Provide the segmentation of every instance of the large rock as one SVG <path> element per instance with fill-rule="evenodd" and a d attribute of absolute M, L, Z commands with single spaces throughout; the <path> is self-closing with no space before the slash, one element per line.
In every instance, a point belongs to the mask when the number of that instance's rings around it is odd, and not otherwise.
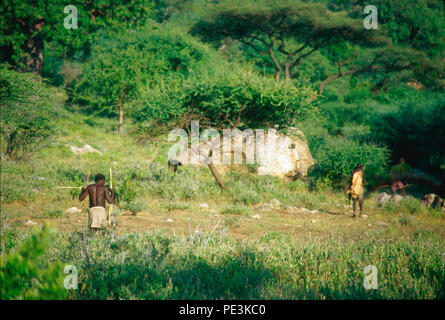
<path fill-rule="evenodd" d="M 101 155 L 103 154 L 102 152 L 96 149 L 90 145 L 88 144 L 86 144 L 82 147 L 76 147 L 71 145 L 70 148 L 73 153 L 77 155 L 79 155 L 92 152 L 97 153 Z"/>
<path fill-rule="evenodd" d="M 381 192 L 383 193 L 379 193 L 374 197 L 374 201 L 378 203 L 378 205 L 382 205 L 388 202 L 391 198 L 392 197 L 385 192 Z"/>
<path fill-rule="evenodd" d="M 255 160 L 257 166 L 255 170 L 258 175 L 272 175 L 287 179 L 306 178 L 308 170 L 314 163 L 306 141 L 303 132 L 296 128 L 287 128 L 287 135 L 276 133 L 276 143 L 268 143 L 269 136 L 273 138 L 273 133 L 269 134 L 269 131 L 265 130 L 264 137 L 265 142 L 261 154 L 261 156 L 257 157 L 257 147 L 255 134 L 252 139 L 247 138 L 240 133 L 233 135 L 231 147 L 226 150 L 220 145 L 220 164 L 214 162 L 214 164 L 220 174 L 224 174 L 234 167 L 239 167 L 239 164 L 234 164 L 235 158 L 234 141 L 239 138 L 242 143 L 242 150 L 241 152 L 242 164 L 246 164 L 246 150 L 254 150 Z M 211 142 L 200 142 L 198 150 L 188 147 L 187 153 L 179 154 L 169 159 L 170 163 L 186 165 L 205 165 L 205 156 L 201 155 L 208 155 L 212 147 Z M 191 163 L 191 159 L 201 153 L 200 163 Z M 222 160 L 226 157 L 231 159 L 231 164 L 222 164 Z M 221 138 L 220 143 L 224 140 Z"/>
<path fill-rule="evenodd" d="M 265 157 L 259 160 L 260 165 L 257 170 L 259 175 L 270 175 L 277 176 L 281 178 L 289 178 L 293 179 L 300 178 L 306 179 L 308 170 L 314 164 L 314 160 L 311 155 L 310 151 L 302 131 L 296 128 L 288 128 L 287 133 L 289 135 L 278 134 L 277 143 L 277 148 L 269 148 L 266 143 Z"/>

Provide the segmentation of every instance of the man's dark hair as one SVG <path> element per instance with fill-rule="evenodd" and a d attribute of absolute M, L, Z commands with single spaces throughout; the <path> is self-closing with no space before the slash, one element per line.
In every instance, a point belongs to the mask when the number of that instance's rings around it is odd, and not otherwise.
<path fill-rule="evenodd" d="M 105 180 L 105 176 L 102 174 L 97 174 L 95 177 L 95 182 L 102 181 L 100 180 Z"/>
<path fill-rule="evenodd" d="M 363 164 L 357 164 L 356 169 L 356 170 L 363 169 L 364 168 Z"/>

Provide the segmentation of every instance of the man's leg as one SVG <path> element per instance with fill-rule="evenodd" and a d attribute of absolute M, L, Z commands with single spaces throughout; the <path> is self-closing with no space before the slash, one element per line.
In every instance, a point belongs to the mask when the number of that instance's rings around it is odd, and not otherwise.
<path fill-rule="evenodd" d="M 364 199 L 363 196 L 362 196 L 359 201 L 359 204 L 360 216 L 362 216 L 363 208 Z"/>
<path fill-rule="evenodd" d="M 353 199 L 353 216 L 351 217 L 355 218 L 356 217 L 356 213 L 355 215 L 356 211 L 356 207 L 357 199 Z"/>

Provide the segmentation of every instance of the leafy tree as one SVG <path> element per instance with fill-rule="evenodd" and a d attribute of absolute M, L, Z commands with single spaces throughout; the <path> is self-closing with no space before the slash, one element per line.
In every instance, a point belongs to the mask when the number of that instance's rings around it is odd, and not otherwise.
<path fill-rule="evenodd" d="M 78 102 L 92 106 L 99 114 L 115 116 L 118 109 L 119 117 L 119 132 L 123 131 L 125 105 L 130 103 L 137 97 L 140 90 L 147 86 L 156 86 L 161 84 L 166 77 L 186 77 L 201 64 L 210 62 L 211 58 L 210 49 L 201 44 L 190 36 L 171 28 L 155 26 L 150 26 L 142 29 L 130 30 L 99 41 L 93 46 L 90 60 L 85 64 L 81 79 L 75 87 L 74 98 Z"/>
<path fill-rule="evenodd" d="M 57 113 L 52 102 L 49 98 L 50 92 L 48 88 L 44 85 L 38 77 L 31 74 L 21 74 L 10 69 L 8 65 L 2 64 L 0 67 L 0 130 L 2 138 L 2 155 L 8 158 L 17 160 L 25 158 L 43 146 L 48 140 L 54 132 L 54 128 L 52 120 Z"/>
<path fill-rule="evenodd" d="M 394 45 L 373 49 L 353 48 L 349 43 L 343 43 L 339 46 L 334 46 L 326 48 L 324 52 L 334 63 L 337 68 L 337 72 L 321 81 L 318 87 L 318 93 L 322 94 L 325 85 L 338 78 L 350 75 L 367 75 L 375 80 L 376 84 L 373 89 L 377 91 L 390 82 L 406 80 L 414 80 L 421 81 L 433 88 L 445 88 L 445 63 L 436 59 L 430 59 L 423 53 L 415 49 Z"/>
<path fill-rule="evenodd" d="M 82 0 L 75 0 L 68 2 L 77 8 L 78 18 L 78 29 L 65 29 L 64 20 L 69 15 L 64 13 L 64 9 L 67 5 L 67 1 L 57 0 L 5 0 L 2 6 L 3 12 L 0 18 L 0 28 L 1 32 L 0 45 L 2 53 L 2 59 L 19 66 L 27 71 L 41 73 L 44 58 L 43 54 L 45 42 L 54 41 L 59 44 L 61 55 L 72 56 L 76 50 L 87 50 L 96 37 L 96 31 L 100 29 L 117 29 L 143 25 L 150 16 L 152 9 L 152 4 L 144 0 L 117 1 L 101 0 L 86 1 Z"/>
<path fill-rule="evenodd" d="M 382 113 L 377 115 L 373 118 L 371 127 L 372 129 L 371 136 L 375 142 L 386 145 L 393 151 L 394 159 L 398 159 L 403 156 L 410 163 L 423 168 L 436 170 L 443 169 L 445 164 L 445 130 L 445 97 L 443 94 L 427 95 L 422 96 L 418 94 L 404 101 L 399 102 L 400 107 L 395 110 Z"/>
<path fill-rule="evenodd" d="M 158 88 L 147 89 L 135 103 L 135 109 L 132 114 L 136 124 L 142 126 L 148 121 L 156 119 L 164 123 L 171 121 L 177 121 L 176 126 L 188 128 L 191 120 L 199 120 L 202 128 L 208 127 L 217 128 L 247 128 L 270 127 L 274 125 L 287 126 L 296 119 L 303 119 L 307 113 L 314 109 L 310 102 L 316 94 L 311 87 L 302 85 L 295 86 L 286 82 L 277 83 L 274 79 L 262 77 L 246 68 L 225 63 L 210 72 L 203 72 L 184 81 L 175 81 Z"/>
<path fill-rule="evenodd" d="M 396 44 L 409 46 L 414 49 L 426 52 L 428 56 L 443 55 L 445 48 L 445 21 L 443 18 L 445 14 L 445 3 L 440 0 L 376 0 L 371 3 L 376 6 L 378 10 L 378 18 L 379 28 L 385 28 L 385 32 L 392 40 Z M 329 5 L 332 10 L 347 10 L 349 15 L 354 18 L 363 16 L 363 8 L 370 3 L 365 0 L 329 0 Z"/>
<path fill-rule="evenodd" d="M 246 0 L 242 1 L 236 0 L 224 0 L 209 6 L 208 15 L 194 25 L 191 32 L 202 36 L 204 40 L 214 42 L 229 38 L 240 41 L 244 45 L 250 47 L 261 55 L 268 56 L 270 61 L 275 66 L 275 78 L 279 80 L 283 71 L 285 79 L 289 80 L 293 75 L 295 67 L 300 64 L 303 59 L 321 49 L 347 40 L 359 44 L 378 44 L 385 43 L 385 39 L 381 37 L 379 32 L 368 32 L 363 26 L 362 20 L 349 18 L 345 12 L 333 12 L 328 10 L 326 6 L 320 3 L 311 3 L 295 0 L 280 0 L 272 2 L 265 0 Z"/>
<path fill-rule="evenodd" d="M 163 23 L 169 20 L 173 15 L 177 14 L 185 9 L 187 4 L 191 2 L 193 0 L 154 0 L 155 6 L 155 19 L 160 22 Z"/>
<path fill-rule="evenodd" d="M 445 49 L 445 22 L 443 18 L 445 11 L 444 2 L 432 0 L 379 0 L 371 3 L 377 7 L 379 28 L 384 30 L 385 34 L 393 41 L 394 45 L 382 48 L 375 48 L 369 51 L 347 43 L 342 43 L 326 48 L 323 52 L 337 67 L 337 73 L 330 75 L 319 84 L 318 90 L 320 95 L 325 85 L 334 80 L 347 75 L 361 75 L 366 74 L 374 79 L 376 83 L 373 90 L 378 90 L 391 82 L 408 81 L 417 81 L 431 88 L 440 89 L 445 88 L 445 62 L 443 54 Z M 357 18 L 363 15 L 363 9 L 369 2 L 361 0 L 348 1 L 342 0 L 329 1 L 329 7 L 335 11 L 347 10 L 350 17 Z"/>

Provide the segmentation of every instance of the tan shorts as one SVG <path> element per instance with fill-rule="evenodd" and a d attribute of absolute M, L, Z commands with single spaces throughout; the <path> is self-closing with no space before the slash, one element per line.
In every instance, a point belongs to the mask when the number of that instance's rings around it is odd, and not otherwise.
<path fill-rule="evenodd" d="M 100 229 L 106 226 L 106 209 L 100 206 L 96 206 L 88 209 L 89 218 L 88 221 L 88 225 L 91 229 L 92 228 Z"/>

